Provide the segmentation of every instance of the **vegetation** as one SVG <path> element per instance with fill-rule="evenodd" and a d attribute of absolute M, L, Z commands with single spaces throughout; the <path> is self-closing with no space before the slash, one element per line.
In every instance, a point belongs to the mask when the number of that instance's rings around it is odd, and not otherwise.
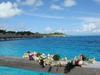
<path fill-rule="evenodd" d="M 16 39 L 29 38 L 40 38 L 44 36 L 43 34 L 30 32 L 31 31 L 21 31 L 15 32 L 17 31 L 12 31 L 0 30 L 0 40 L 12 40 Z"/>
<path fill-rule="evenodd" d="M 37 56 L 43 55 L 41 53 L 37 53 Z"/>
<path fill-rule="evenodd" d="M 53 58 L 55 61 L 59 61 L 61 59 L 60 55 L 57 54 L 53 56 Z"/>
<path fill-rule="evenodd" d="M 56 32 L 52 33 L 47 34 L 48 37 L 64 37 L 66 35 L 64 33 Z"/>
<path fill-rule="evenodd" d="M 12 34 L 16 34 L 16 32 L 14 31 L 8 31 L 5 33 Z"/>
<path fill-rule="evenodd" d="M 49 33 L 49 35 L 64 35 L 64 33 L 56 32 L 52 33 Z"/>
<path fill-rule="evenodd" d="M 21 34 L 22 35 L 26 34 L 29 35 L 34 34 L 32 32 L 28 31 L 23 31 L 15 33 L 17 34 Z"/>
<path fill-rule="evenodd" d="M 1 33 L 5 34 L 6 32 L 6 30 L 0 30 L 0 34 Z"/>
<path fill-rule="evenodd" d="M 42 34 L 38 32 L 34 33 L 29 31 L 21 31 L 15 32 L 17 31 L 12 31 L 0 30 L 0 40 L 11 40 L 25 38 L 37 38 L 50 37 L 64 37 L 64 34 L 62 33 L 58 33 L 58 32 L 46 34 Z"/>

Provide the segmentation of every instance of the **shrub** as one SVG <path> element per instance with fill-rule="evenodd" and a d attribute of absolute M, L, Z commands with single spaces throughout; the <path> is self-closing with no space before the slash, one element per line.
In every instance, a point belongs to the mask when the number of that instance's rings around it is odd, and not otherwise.
<path fill-rule="evenodd" d="M 37 53 L 37 56 L 40 56 L 41 54 L 42 53 Z"/>
<path fill-rule="evenodd" d="M 57 54 L 53 56 L 53 58 L 55 61 L 59 61 L 61 57 L 59 57 L 61 56 Z"/>

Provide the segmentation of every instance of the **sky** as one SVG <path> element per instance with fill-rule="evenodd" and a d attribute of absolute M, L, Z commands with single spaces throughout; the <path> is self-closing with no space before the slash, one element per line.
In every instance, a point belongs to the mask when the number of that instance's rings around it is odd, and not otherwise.
<path fill-rule="evenodd" d="M 100 35 L 100 0 L 0 0 L 0 29 L 4 29 L 10 31 L 8 30 L 21 31 L 28 31 L 44 33 L 58 32 L 62 32 L 67 34 L 70 35 Z"/>

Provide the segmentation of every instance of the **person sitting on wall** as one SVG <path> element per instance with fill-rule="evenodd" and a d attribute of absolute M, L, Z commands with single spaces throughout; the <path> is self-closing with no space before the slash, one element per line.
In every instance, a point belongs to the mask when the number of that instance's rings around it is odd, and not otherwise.
<path fill-rule="evenodd" d="M 30 51 L 26 51 L 28 52 L 24 53 L 23 57 L 24 59 L 28 59 L 29 61 L 29 57 Z"/>
<path fill-rule="evenodd" d="M 86 55 L 85 57 L 82 53 L 82 55 L 80 55 L 80 59 L 84 61 L 87 60 Z"/>
<path fill-rule="evenodd" d="M 74 68 L 76 65 L 72 63 L 74 62 L 72 61 L 71 61 L 67 63 L 64 69 L 64 73 L 66 73 L 70 72 L 70 70 Z"/>
<path fill-rule="evenodd" d="M 43 59 L 41 59 L 39 64 L 40 64 L 43 69 L 45 67 L 45 63 Z"/>
<path fill-rule="evenodd" d="M 29 60 L 35 60 L 33 58 L 33 54 L 29 51 L 26 53 L 29 53 Z"/>
<path fill-rule="evenodd" d="M 80 55 L 80 57 L 76 62 L 75 60 L 75 65 L 77 66 L 81 66 L 80 67 L 84 64 L 83 63 L 86 59 L 87 58 L 83 55 Z"/>

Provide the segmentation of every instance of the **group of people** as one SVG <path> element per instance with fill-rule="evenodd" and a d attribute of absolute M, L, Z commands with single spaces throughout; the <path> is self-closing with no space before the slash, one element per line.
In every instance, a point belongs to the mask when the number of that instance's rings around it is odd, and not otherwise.
<path fill-rule="evenodd" d="M 76 57 L 72 60 L 68 60 L 67 57 L 64 58 L 57 61 L 56 62 L 53 58 L 54 55 L 49 55 L 51 54 L 45 55 L 44 53 L 40 53 L 27 51 L 28 52 L 24 53 L 23 58 L 27 59 L 31 61 L 33 60 L 39 63 L 43 69 L 46 65 L 49 65 L 50 66 L 49 71 L 50 71 L 53 66 L 64 66 L 65 67 L 64 71 L 65 73 L 70 71 L 70 70 L 76 66 L 80 66 L 80 68 L 83 64 L 87 64 L 85 63 L 87 62 L 95 63 L 95 57 L 94 59 L 90 59 L 84 55 L 83 54 L 78 57 Z"/>
<path fill-rule="evenodd" d="M 24 53 L 23 58 L 27 59 L 31 61 L 31 60 L 35 60 L 35 61 L 46 57 L 45 54 L 38 53 L 34 51 L 35 52 L 26 51 L 28 52 Z"/>
<path fill-rule="evenodd" d="M 66 73 L 70 71 L 72 69 L 77 66 L 82 67 L 80 66 L 85 65 L 89 63 L 90 63 L 94 64 L 96 60 L 95 59 L 95 58 L 90 59 L 84 55 L 83 54 L 78 57 L 80 58 L 76 58 L 76 57 L 71 61 L 66 64 L 64 71 Z"/>
<path fill-rule="evenodd" d="M 43 53 L 38 53 L 34 51 L 35 52 L 26 51 L 28 52 L 24 53 L 23 57 L 24 59 L 28 59 L 28 60 L 37 62 L 43 67 L 45 67 L 45 65 L 50 65 L 53 60 L 53 55 L 48 54 L 47 56 Z"/>

